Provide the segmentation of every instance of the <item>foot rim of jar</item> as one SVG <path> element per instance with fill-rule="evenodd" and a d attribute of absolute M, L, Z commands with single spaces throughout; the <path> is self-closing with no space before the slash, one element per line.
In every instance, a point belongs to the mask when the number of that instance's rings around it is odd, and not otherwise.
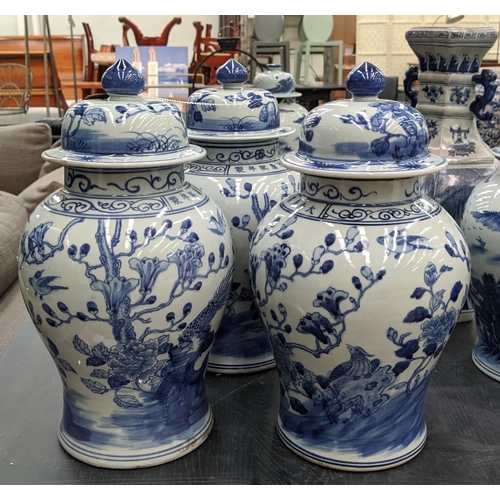
<path fill-rule="evenodd" d="M 491 364 L 485 362 L 477 353 L 475 347 L 472 352 L 472 360 L 474 364 L 479 370 L 492 379 L 496 381 L 500 382 L 500 367 L 496 370 L 492 368 Z"/>
<path fill-rule="evenodd" d="M 196 435 L 182 443 L 175 446 L 173 451 L 171 447 L 149 454 L 147 453 L 141 454 L 139 460 L 137 454 L 125 455 L 118 456 L 104 453 L 97 453 L 85 448 L 78 442 L 68 436 L 60 426 L 58 433 L 58 438 L 61 446 L 68 454 L 80 461 L 96 467 L 112 469 L 135 469 L 151 467 L 173 461 L 193 451 L 201 445 L 208 437 L 213 429 L 214 421 L 213 413 L 210 408 L 207 421 L 204 426 L 200 429 Z"/>
<path fill-rule="evenodd" d="M 243 375 L 261 372 L 270 370 L 276 367 L 276 361 L 273 359 L 262 362 L 253 363 L 243 362 L 240 364 L 233 363 L 229 364 L 213 363 L 208 362 L 207 370 L 209 373 L 235 375 Z"/>
<path fill-rule="evenodd" d="M 414 440 L 413 444 L 406 447 L 406 451 L 411 445 L 411 449 L 401 454 L 396 454 L 393 458 L 381 460 L 374 460 L 370 462 L 361 462 L 350 461 L 323 456 L 310 452 L 291 440 L 285 433 L 281 427 L 279 419 L 276 428 L 279 436 L 287 448 L 299 456 L 308 461 L 327 468 L 344 471 L 353 472 L 370 472 L 384 470 L 396 467 L 404 464 L 412 459 L 421 452 L 426 443 L 427 437 L 427 429 L 425 425 L 423 432 Z"/>

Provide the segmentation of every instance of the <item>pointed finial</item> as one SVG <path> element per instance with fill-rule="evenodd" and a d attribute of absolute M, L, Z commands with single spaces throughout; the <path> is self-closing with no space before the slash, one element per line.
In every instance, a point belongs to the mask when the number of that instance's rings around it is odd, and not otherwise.
<path fill-rule="evenodd" d="M 217 69 L 216 74 L 217 79 L 222 85 L 229 84 L 242 84 L 246 82 L 248 78 L 248 72 L 243 65 L 234 59 L 230 59 Z"/>
<path fill-rule="evenodd" d="M 144 90 L 145 82 L 144 77 L 141 72 L 126 60 L 122 58 L 118 60 L 104 72 L 101 81 L 104 91 L 109 94 L 134 95 L 138 95 Z"/>
<path fill-rule="evenodd" d="M 386 82 L 384 75 L 376 66 L 369 62 L 363 62 L 351 71 L 346 78 L 346 89 L 355 97 L 376 97 L 385 87 Z"/>

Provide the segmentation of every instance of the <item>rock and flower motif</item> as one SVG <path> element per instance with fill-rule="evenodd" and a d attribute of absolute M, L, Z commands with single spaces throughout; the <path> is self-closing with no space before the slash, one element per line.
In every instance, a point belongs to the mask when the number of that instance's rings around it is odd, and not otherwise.
<path fill-rule="evenodd" d="M 366 226 L 337 219 L 327 228 L 308 214 L 308 207 L 315 205 L 318 213 L 327 214 L 322 207 L 328 201 L 293 195 L 268 213 L 253 238 L 250 253 L 250 274 L 253 293 L 272 346 L 280 379 L 281 400 L 277 430 L 287 446 L 313 461 L 336 468 L 353 470 L 385 468 L 410 458 L 423 447 L 426 432 L 423 417 L 423 401 L 431 373 L 455 325 L 469 288 L 470 256 L 459 230 L 444 229 L 439 237 L 427 238 L 418 223 L 406 224 L 388 216 L 385 222 Z M 411 284 L 402 282 L 397 268 L 408 266 L 412 261 L 418 270 Z M 308 219 L 306 233 L 318 235 L 315 245 L 303 241 L 304 219 Z M 383 306 L 391 302 L 391 313 Z M 441 218 L 442 211 L 434 215 Z"/>
<path fill-rule="evenodd" d="M 165 215 L 159 224 L 146 225 L 139 233 L 139 225 L 118 217 L 112 219 L 100 218 L 94 221 L 94 235 L 83 239 L 75 236 L 84 226 L 85 219 L 77 216 L 60 227 L 49 221 L 30 226 L 22 237 L 19 263 L 21 276 L 27 282 L 30 296 L 27 305 L 34 324 L 42 334 L 64 382 L 66 397 L 62 427 L 69 440 L 82 440 L 92 447 L 104 446 L 110 441 L 114 426 L 122 425 L 128 435 L 124 438 L 130 449 L 140 451 L 145 442 L 164 446 L 190 431 L 194 422 L 206 432 L 207 418 L 210 414 L 204 388 L 204 376 L 209 352 L 231 287 L 232 277 L 232 253 L 228 226 L 219 210 L 202 233 L 200 223 L 187 214 L 179 221 Z M 116 410 L 110 409 L 110 423 L 92 423 L 87 414 L 90 395 L 110 398 Z M 216 251 L 209 250 L 201 237 L 207 230 L 221 238 Z M 73 268 L 73 277 L 54 270 L 66 266 Z M 152 251 L 157 245 L 165 249 L 163 253 Z M 137 424 L 142 427 L 139 436 L 134 429 Z M 86 418 L 84 435 L 80 422 Z"/>
<path fill-rule="evenodd" d="M 190 181 L 199 185 L 213 198 L 225 213 L 230 227 L 236 255 L 234 280 L 229 294 L 223 319 L 210 355 L 208 367 L 209 371 L 229 373 L 239 373 L 265 370 L 273 367 L 275 363 L 270 345 L 255 307 L 249 279 L 248 252 L 251 239 L 258 225 L 271 208 L 298 189 L 296 177 L 276 162 L 278 151 L 278 140 L 272 140 L 270 145 L 266 142 L 263 147 L 236 147 L 220 151 L 214 147 L 207 147 L 208 152 L 206 163 L 192 164 L 187 173 Z M 225 164 L 223 172 L 219 170 L 218 164 Z"/>
<path fill-rule="evenodd" d="M 72 227 L 82 223 L 84 219 L 73 219 L 61 232 L 56 242 L 48 231 L 52 226 L 51 222 L 42 223 L 24 234 L 21 243 L 20 267 L 35 266 L 38 270 L 27 280 L 40 302 L 41 312 L 36 314 L 33 302 L 27 301 L 34 323 L 40 327 L 44 323 L 52 327 L 56 339 L 56 328 L 79 321 L 88 324 L 99 323 L 112 331 L 115 344 L 102 343 L 90 345 L 77 334 L 72 337 L 73 348 L 84 357 L 86 366 L 94 367 L 88 378 L 81 377 L 81 382 L 92 392 L 98 394 L 113 392 L 113 403 L 124 408 L 144 406 L 140 401 L 146 395 L 166 404 L 169 394 L 162 391 L 166 376 L 174 367 L 176 358 L 184 358 L 182 365 L 191 364 L 193 381 L 199 380 L 185 388 L 186 394 L 176 396 L 181 409 L 190 389 L 197 393 L 203 374 L 203 365 L 194 370 L 195 363 L 206 356 L 213 339 L 213 319 L 222 309 L 229 290 L 231 253 L 227 253 L 224 243 L 220 243 L 217 255 L 213 252 L 206 255 L 205 246 L 200 242 L 197 232 L 191 230 L 193 223 L 189 216 L 182 221 L 178 234 L 172 234 L 172 221 L 165 218 L 159 230 L 149 225 L 141 236 L 134 230 L 123 232 L 121 219 L 116 221 L 111 245 L 107 240 L 106 220 L 98 220 L 94 242 L 66 245 L 64 241 Z M 55 276 L 43 276 L 51 259 L 64 252 L 69 260 L 80 266 L 88 281 L 90 289 L 96 292 L 94 300 L 87 301 L 84 308 L 75 311 L 64 298 L 72 291 L 71 280 Z M 188 292 L 200 292 L 210 274 L 225 273 L 224 285 L 219 288 L 206 308 L 193 318 L 193 303 L 187 300 L 177 313 L 178 304 Z M 174 242 L 178 248 L 161 259 L 157 257 L 131 257 L 148 246 L 152 246 L 163 240 Z M 155 294 L 158 282 L 168 270 L 174 278 L 170 294 L 159 297 Z M 150 327 L 151 317 L 156 313 L 164 315 L 164 325 L 160 328 Z M 59 349 L 49 333 L 47 338 L 51 351 L 57 353 Z M 63 363 L 68 370 L 77 373 L 70 363 Z M 118 251 L 120 244 L 126 243 L 127 250 Z M 171 336 L 174 332 L 178 339 L 177 343 Z"/>

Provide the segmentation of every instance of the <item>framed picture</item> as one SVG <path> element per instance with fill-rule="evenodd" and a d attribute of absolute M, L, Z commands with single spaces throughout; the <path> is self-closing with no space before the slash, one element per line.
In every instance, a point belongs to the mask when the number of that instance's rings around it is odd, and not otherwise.
<path fill-rule="evenodd" d="M 147 92 L 150 97 L 177 98 L 187 99 L 188 95 L 188 47 L 152 46 L 116 47 L 116 57 L 125 59 L 131 62 L 136 68 L 142 72 L 145 78 Z"/>

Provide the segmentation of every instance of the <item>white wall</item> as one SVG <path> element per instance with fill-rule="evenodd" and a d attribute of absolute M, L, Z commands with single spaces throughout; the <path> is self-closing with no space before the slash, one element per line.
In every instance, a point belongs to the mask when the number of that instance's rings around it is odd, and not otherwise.
<path fill-rule="evenodd" d="M 168 46 L 187 46 L 189 62 L 192 57 L 195 34 L 194 21 L 199 21 L 204 25 L 208 23 L 212 25 L 212 36 L 217 36 L 219 23 L 219 14 L 215 15 L 199 15 L 193 16 L 183 15 L 173 16 L 155 15 L 124 15 L 130 20 L 135 23 L 145 36 L 159 36 L 166 25 L 175 17 L 182 17 L 181 24 L 173 26 L 168 42 Z M 84 34 L 82 22 L 89 22 L 94 40 L 94 46 L 98 50 L 101 45 L 122 45 L 122 24 L 117 20 L 122 14 L 118 13 L 114 15 L 73 15 L 75 26 L 73 30 L 74 34 Z M 0 35 L 24 35 L 23 16 L 6 15 L 0 17 Z M 56 35 L 70 34 L 68 15 L 49 15 L 49 23 L 51 34 Z M 41 16 L 30 16 L 30 32 L 36 34 L 42 34 Z M 128 36 L 130 45 L 135 45 L 135 39 L 133 33 L 129 29 Z"/>
<path fill-rule="evenodd" d="M 0 15 L 0 35 L 9 36 L 16 35 L 20 34 L 18 30 L 22 29 L 21 34 L 24 34 L 24 23 L 23 16 L 9 15 Z M 21 22 L 21 25 L 17 24 Z"/>

